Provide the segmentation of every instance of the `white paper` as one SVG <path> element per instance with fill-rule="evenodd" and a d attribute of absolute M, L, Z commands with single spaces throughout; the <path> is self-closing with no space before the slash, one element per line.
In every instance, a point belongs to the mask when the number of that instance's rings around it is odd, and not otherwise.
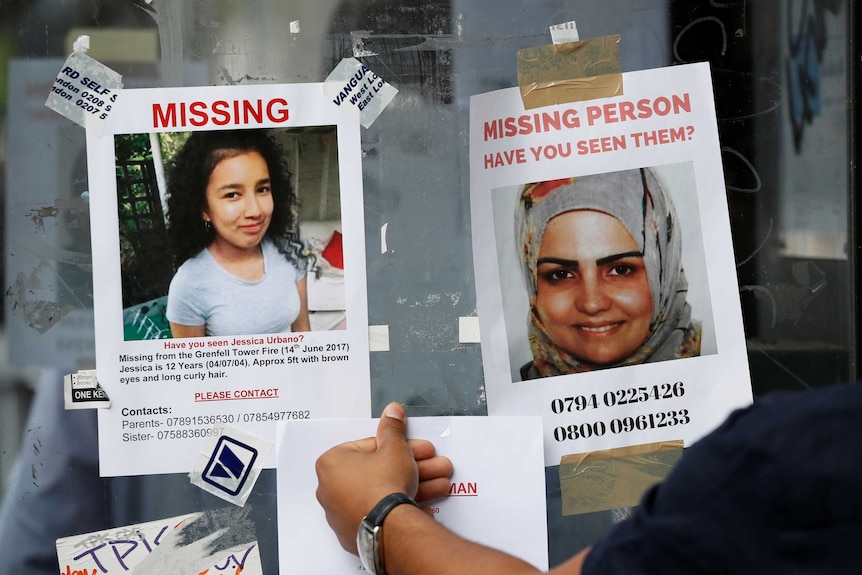
<path fill-rule="evenodd" d="M 99 416 L 100 473 L 104 476 L 189 472 L 203 438 L 218 432 L 217 426 L 227 423 L 274 442 L 275 422 L 289 418 L 370 417 L 369 369 L 363 209 L 359 129 L 355 118 L 323 97 L 321 84 L 301 84 L 137 90 L 125 90 L 101 136 L 88 133 L 87 145 L 92 223 L 97 374 L 113 406 Z M 285 155 L 299 200 L 328 215 L 336 203 L 340 220 L 327 215 L 302 218 L 300 225 L 301 238 L 317 256 L 324 275 L 308 274 L 309 302 L 326 302 L 311 314 L 312 331 L 301 333 L 240 334 L 223 337 L 135 340 L 129 337 L 168 337 L 162 317 L 166 298 L 125 303 L 123 278 L 138 252 L 129 257 L 129 242 L 121 241 L 115 144 L 126 134 L 143 134 L 155 138 L 158 132 L 266 128 L 283 143 L 298 142 Z M 343 271 L 325 263 L 321 253 L 338 231 L 343 235 Z M 154 155 L 155 177 L 161 193 L 166 172 Z M 305 179 L 314 166 L 327 171 L 314 182 Z M 315 146 L 301 146 L 298 139 L 312 134 Z M 327 192 L 334 183 L 337 191 L 331 199 Z"/>
<path fill-rule="evenodd" d="M 687 446 L 721 422 L 731 410 L 751 402 L 751 392 L 709 67 L 704 63 L 623 74 L 625 95 L 525 111 L 517 88 L 474 96 L 471 100 L 471 201 L 474 255 L 487 401 L 490 415 L 533 414 L 544 418 L 546 465 L 557 465 L 562 455 L 681 438 Z M 532 359 L 527 332 L 530 305 L 520 267 L 514 229 L 515 202 L 524 184 L 638 168 L 654 168 L 675 205 L 678 223 L 682 230 L 682 256 L 693 319 L 703 322 L 701 356 L 522 381 L 519 368 Z M 559 115 L 560 128 L 545 124 L 546 118 Z"/>
<path fill-rule="evenodd" d="M 64 376 L 64 405 L 67 410 L 106 408 L 110 407 L 110 400 L 98 383 L 95 370 L 81 370 Z"/>
<path fill-rule="evenodd" d="M 397 94 L 398 90 L 377 75 L 366 66 L 354 58 L 344 58 L 327 78 L 323 85 L 324 94 L 337 106 L 352 110 L 359 120 L 363 127 L 368 128 Z M 363 55 L 374 55 L 370 53 Z"/>
<path fill-rule="evenodd" d="M 408 424 L 409 437 L 431 440 L 439 454 L 450 457 L 454 467 L 449 496 L 428 503 L 440 523 L 465 538 L 508 552 L 543 570 L 548 568 L 545 488 L 541 441 L 541 423 L 537 417 L 462 417 L 413 417 Z M 277 487 L 280 571 L 297 575 L 350 573 L 362 569 L 359 559 L 341 548 L 334 533 L 327 524 L 323 510 L 314 497 L 317 485 L 314 462 L 323 453 L 337 444 L 375 434 L 378 420 L 333 420 L 325 421 L 288 422 L 279 425 Z"/>
<path fill-rule="evenodd" d="M 576 22 L 575 20 L 551 26 L 549 29 L 553 44 L 558 44 L 576 42 L 580 40 Z"/>
<path fill-rule="evenodd" d="M 181 541 L 178 534 L 204 514 L 193 513 L 160 520 L 126 526 L 119 528 L 61 538 L 56 541 L 56 545 L 61 575 L 94 575 L 100 573 L 124 573 L 135 574 L 172 573 L 176 575 L 198 575 L 202 572 L 212 575 L 232 575 L 241 572 L 247 575 L 262 575 L 258 542 L 254 541 L 213 552 L 212 543 L 224 530 L 216 531 L 204 537 L 198 534 L 199 540 Z"/>
<path fill-rule="evenodd" d="M 116 101 L 123 87 L 121 75 L 86 54 L 83 50 L 78 51 L 78 41 L 76 41 L 76 51 L 67 58 L 62 69 L 58 73 L 45 104 L 46 106 L 88 130 L 101 131 L 107 119 L 116 105 Z"/>

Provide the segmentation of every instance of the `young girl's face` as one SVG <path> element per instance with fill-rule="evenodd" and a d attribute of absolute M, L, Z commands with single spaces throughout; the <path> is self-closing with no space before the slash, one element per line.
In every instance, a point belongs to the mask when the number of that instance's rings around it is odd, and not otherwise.
<path fill-rule="evenodd" d="M 203 219 L 211 223 L 216 233 L 214 242 L 220 243 L 220 247 L 242 250 L 257 248 L 264 236 L 270 223 L 274 207 L 268 166 L 264 158 L 256 151 L 243 153 L 221 160 L 211 172 L 206 189 L 206 206 L 202 214 Z"/>
<path fill-rule="evenodd" d="M 652 311 L 652 298 L 642 254 L 633 238 L 619 220 L 605 213 L 591 210 L 578 210 L 559 214 L 549 221 L 543 236 L 537 263 L 537 290 L 533 304 L 547 333 L 556 344 L 581 361 L 598 365 L 612 364 L 626 359 L 640 347 L 649 335 Z"/>

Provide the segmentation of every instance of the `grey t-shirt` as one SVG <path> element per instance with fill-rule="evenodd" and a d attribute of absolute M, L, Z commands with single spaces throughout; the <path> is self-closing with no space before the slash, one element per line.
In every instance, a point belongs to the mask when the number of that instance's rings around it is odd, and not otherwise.
<path fill-rule="evenodd" d="M 166 315 L 170 322 L 190 326 L 206 325 L 206 336 L 219 336 L 290 332 L 292 324 L 299 314 L 300 304 L 296 283 L 305 277 L 269 240 L 262 243 L 265 270 L 263 278 L 257 281 L 247 281 L 233 276 L 218 264 L 206 248 L 182 264 L 171 281 L 168 297 Z"/>

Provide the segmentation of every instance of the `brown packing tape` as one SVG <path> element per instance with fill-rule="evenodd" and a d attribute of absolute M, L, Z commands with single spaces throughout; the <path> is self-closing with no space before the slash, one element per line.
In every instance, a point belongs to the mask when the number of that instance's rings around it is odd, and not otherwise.
<path fill-rule="evenodd" d="M 612 35 L 582 41 L 535 47 L 518 50 L 518 81 L 525 110 L 551 105 L 623 95 L 623 86 L 621 64 L 619 54 L 620 35 Z"/>
<path fill-rule="evenodd" d="M 572 454 L 566 455 L 561 458 L 561 465 L 565 464 L 582 462 L 615 457 L 621 457 L 640 454 L 679 449 L 684 447 L 683 440 L 668 441 L 640 444 L 617 448 L 603 450 L 599 450 L 577 454 Z"/>
<path fill-rule="evenodd" d="M 683 441 L 674 441 L 639 445 L 622 448 L 563 456 L 561 460 L 559 473 L 560 477 L 563 516 L 635 506 L 649 488 L 665 479 L 683 454 Z"/>

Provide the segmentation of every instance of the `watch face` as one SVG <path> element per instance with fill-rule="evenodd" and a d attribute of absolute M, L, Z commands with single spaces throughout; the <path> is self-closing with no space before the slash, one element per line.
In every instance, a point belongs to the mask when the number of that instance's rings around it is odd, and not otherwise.
<path fill-rule="evenodd" d="M 363 520 L 357 532 L 357 544 L 358 554 L 361 562 L 366 571 L 372 574 L 376 574 L 375 567 L 376 539 L 377 528 L 371 526 Z"/>

